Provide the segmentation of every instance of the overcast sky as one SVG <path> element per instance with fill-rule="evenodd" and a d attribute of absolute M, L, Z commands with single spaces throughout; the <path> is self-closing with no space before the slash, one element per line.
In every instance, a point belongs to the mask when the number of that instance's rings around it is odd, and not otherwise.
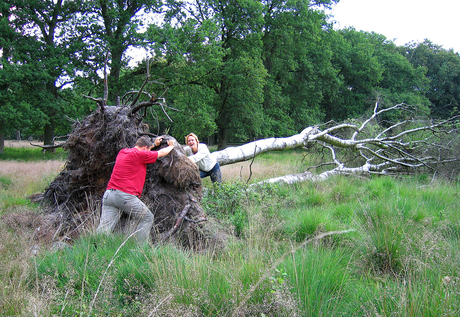
<path fill-rule="evenodd" d="M 421 42 L 425 39 L 429 39 L 433 43 L 441 46 L 445 49 L 453 48 L 455 52 L 460 52 L 460 0 L 367 0 L 341 0 L 338 4 L 334 6 L 330 13 L 334 16 L 331 20 L 336 21 L 334 28 L 339 29 L 346 27 L 352 26 L 359 31 L 375 32 L 384 35 L 387 39 L 391 40 L 397 45 L 403 45 L 412 41 Z"/>

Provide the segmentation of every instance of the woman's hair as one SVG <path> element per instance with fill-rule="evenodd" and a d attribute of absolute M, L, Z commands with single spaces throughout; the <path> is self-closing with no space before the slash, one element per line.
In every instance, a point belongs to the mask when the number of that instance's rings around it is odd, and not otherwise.
<path fill-rule="evenodd" d="M 188 134 L 185 138 L 185 142 L 186 144 L 188 143 L 187 140 L 188 142 L 188 137 L 191 136 L 194 138 L 195 138 L 196 142 L 199 143 L 198 137 L 193 133 Z"/>
<path fill-rule="evenodd" d="M 153 143 L 151 142 L 150 138 L 143 136 L 136 141 L 135 146 L 142 147 L 148 146 L 146 147 L 150 148 L 151 147 Z"/>

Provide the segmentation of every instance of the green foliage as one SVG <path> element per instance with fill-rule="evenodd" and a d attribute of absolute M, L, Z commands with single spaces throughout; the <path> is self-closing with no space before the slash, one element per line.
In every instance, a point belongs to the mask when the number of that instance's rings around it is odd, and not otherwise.
<path fill-rule="evenodd" d="M 7 188 L 12 184 L 12 180 L 8 177 L 2 176 L 0 176 L 0 183 L 1 187 L 0 188 Z"/>
<path fill-rule="evenodd" d="M 2 191 L 0 191 L 0 206 L 2 210 L 7 210 L 11 208 L 23 207 L 30 208 L 34 207 L 34 203 L 33 205 L 28 199 L 7 194 Z M 3 213 L 0 209 L 0 214 L 4 214 Z"/>
<path fill-rule="evenodd" d="M 447 118 L 458 113 L 459 105 L 459 87 L 460 79 L 459 75 L 460 65 L 460 58 L 459 54 L 451 50 L 446 50 L 439 46 L 427 40 L 418 44 L 410 44 L 400 48 L 399 49 L 409 62 L 417 68 L 424 68 L 426 72 L 426 77 L 429 81 L 429 85 L 424 91 L 426 96 L 431 102 L 430 107 L 433 116 L 439 118 Z"/>
<path fill-rule="evenodd" d="M 160 29 L 152 25 L 147 32 L 148 38 L 155 43 L 153 47 L 156 56 L 151 64 L 151 73 L 158 77 L 163 78 L 162 82 L 169 88 L 167 98 L 168 105 L 180 110 L 179 112 L 168 112 L 174 122 L 172 123 L 158 113 L 159 124 L 170 128 L 170 133 L 180 141 L 186 135 L 192 131 L 204 140 L 216 132 L 217 128 L 215 121 L 217 113 L 214 107 L 215 101 L 218 97 L 213 82 L 216 70 L 222 67 L 225 50 L 218 39 L 218 28 L 211 20 L 206 20 L 199 23 L 193 20 L 185 20 L 183 24 L 174 29 L 170 24 L 166 24 Z M 157 86 L 157 87 L 148 88 L 158 93 L 166 88 Z M 155 128 L 157 119 L 155 115 L 151 127 Z"/>
<path fill-rule="evenodd" d="M 316 123 L 322 120 L 324 115 L 321 105 L 325 99 L 333 98 L 331 91 L 337 86 L 337 72 L 332 66 L 331 60 L 332 54 L 330 42 L 330 34 L 323 31 L 329 29 L 322 12 L 310 9 L 304 2 L 279 2 L 276 10 L 269 8 L 265 17 L 265 31 L 263 37 L 263 61 L 268 73 L 264 96 L 264 111 L 266 115 L 264 135 L 271 135 L 285 136 L 301 130 L 307 125 Z"/>
<path fill-rule="evenodd" d="M 28 100 L 23 100 L 23 95 L 28 93 L 22 83 L 27 74 L 23 74 L 24 69 L 14 65 L 2 63 L 4 65 L 0 72 L 0 101 L 0 133 L 8 136 L 15 136 L 18 129 L 24 135 L 29 135 L 33 133 L 39 128 L 43 127 L 46 121 L 43 112 Z"/>
<path fill-rule="evenodd" d="M 71 248 L 46 255 L 37 263 L 37 278 L 54 276 L 57 288 L 67 289 L 73 293 L 75 297 L 80 299 L 80 303 L 64 303 L 62 307 L 54 307 L 56 312 L 60 311 L 70 315 L 79 312 L 88 308 L 92 299 L 99 295 L 98 290 L 102 293 L 101 297 L 108 296 L 106 299 L 113 297 L 114 301 L 102 303 L 95 312 L 110 311 L 116 310 L 134 313 L 139 311 L 136 301 L 137 296 L 153 287 L 153 283 L 145 273 L 149 267 L 148 262 L 144 261 L 143 249 L 135 249 L 135 243 L 131 240 L 125 241 L 122 236 L 100 237 L 93 236 L 82 238 Z M 111 276 L 110 269 L 117 271 L 116 277 Z M 114 259 L 117 263 L 112 267 Z"/>
<path fill-rule="evenodd" d="M 63 121 L 65 105 L 59 97 L 59 93 L 66 76 L 70 76 L 73 66 L 72 59 L 76 54 L 76 46 L 82 41 L 76 41 L 70 37 L 69 33 L 57 31 L 65 27 L 65 23 L 72 19 L 80 9 L 74 2 L 60 5 L 34 1 L 25 2 L 19 1 L 11 1 L 12 7 L 16 7 L 15 16 L 11 24 L 16 34 L 16 39 L 12 44 L 14 49 L 9 51 L 9 61 L 4 60 L 4 66 L 2 70 L 9 77 L 13 76 L 15 80 L 7 82 L 2 88 L 13 93 L 16 97 L 10 103 L 14 105 L 23 104 L 19 109 L 24 110 L 29 107 L 29 111 L 22 113 L 22 120 L 14 122 L 14 129 L 23 130 L 25 126 L 30 129 L 27 133 L 35 133 L 38 126 L 44 131 L 45 144 L 50 144 L 59 122 Z"/>
<path fill-rule="evenodd" d="M 195 309 L 203 315 L 217 315 L 234 309 L 232 301 L 227 300 L 235 295 L 235 301 L 243 290 L 233 289 L 227 274 L 229 267 L 219 262 L 210 265 L 207 257 L 189 254 L 167 245 L 153 248 L 137 246 L 134 241 L 126 241 L 123 236 L 91 236 L 80 239 L 71 248 L 46 254 L 38 260 L 35 276 L 30 276 L 30 287 L 36 284 L 45 286 L 50 277 L 54 278 L 55 287 L 66 291 L 68 295 L 62 303 L 58 301 L 52 304 L 51 311 L 70 315 L 92 311 L 94 315 L 113 313 L 120 313 L 124 315 L 145 314 L 148 308 L 144 305 L 149 302 L 150 309 L 157 305 L 160 298 L 166 301 L 163 306 L 179 315 L 182 309 Z M 247 289 L 253 282 L 261 268 L 261 260 L 248 260 L 241 266 L 236 267 L 233 271 L 244 284 L 243 288 Z"/>
<path fill-rule="evenodd" d="M 145 121 L 156 134 L 168 131 L 179 140 L 192 130 L 204 139 L 216 138 L 221 149 L 231 142 L 243 142 L 263 137 L 292 135 L 306 127 L 332 119 L 336 121 L 360 117 L 371 110 L 377 100 L 383 108 L 402 102 L 415 106 L 419 115 L 445 118 L 458 112 L 459 69 L 460 59 L 458 53 L 445 50 L 429 41 L 398 47 L 382 35 L 347 29 L 335 31 L 322 10 L 338 1 L 280 1 L 267 3 L 256 1 L 229 3 L 196 0 L 185 6 L 173 1 L 164 4 L 164 20 L 149 24 L 150 17 L 156 17 L 160 3 L 156 1 L 108 1 L 101 3 L 83 0 L 58 4 L 15 0 L 7 3 L 2 10 L 2 38 L 0 42 L 3 49 L 0 71 L 0 133 L 10 135 L 19 130 L 24 135 L 43 134 L 48 145 L 55 134 L 66 135 L 72 128 L 68 118 L 77 119 L 88 114 L 96 105 L 81 95 L 101 96 L 104 89 L 101 75 L 107 50 L 109 71 L 108 79 L 109 99 L 113 105 L 120 93 L 139 89 L 146 76 L 145 61 L 132 70 L 128 65 L 127 48 L 135 46 L 153 53 L 149 72 L 155 79 L 146 86 L 144 91 L 162 93 L 168 87 L 165 97 L 169 105 L 181 111 L 168 111 L 169 117 L 157 109 L 149 109 Z M 394 121 L 404 119 L 404 115 L 386 113 L 380 121 Z M 160 78 L 166 86 L 154 84 Z M 8 18 L 14 13 L 15 19 Z"/>
<path fill-rule="evenodd" d="M 286 221 L 284 232 L 296 242 L 302 242 L 305 238 L 313 236 L 317 232 L 321 230 L 329 231 L 328 225 L 330 220 L 327 215 L 320 213 L 320 211 L 316 209 L 310 210 L 299 209 L 296 213 L 289 212 L 289 217 Z"/>
<path fill-rule="evenodd" d="M 333 43 L 334 47 L 334 66 L 340 70 L 338 75 L 342 80 L 341 92 L 338 94 L 340 107 L 327 108 L 327 118 L 338 120 L 343 120 L 347 118 L 357 117 L 369 110 L 378 100 L 381 107 L 389 107 L 399 103 L 414 105 L 422 115 L 429 115 L 429 107 L 430 103 L 426 96 L 429 80 L 425 76 L 427 68 L 411 64 L 405 56 L 401 54 L 397 47 L 383 36 L 375 33 L 358 32 L 351 28 L 339 31 Z M 401 120 L 395 116 L 383 118 L 381 120 Z"/>
<path fill-rule="evenodd" d="M 219 186 L 214 186 L 211 190 L 207 192 L 203 199 L 203 205 L 206 213 L 220 220 L 233 226 L 237 236 L 241 236 L 248 224 L 248 219 L 247 212 L 244 207 L 247 203 L 248 198 L 245 194 L 246 186 L 239 183 L 224 183 Z"/>

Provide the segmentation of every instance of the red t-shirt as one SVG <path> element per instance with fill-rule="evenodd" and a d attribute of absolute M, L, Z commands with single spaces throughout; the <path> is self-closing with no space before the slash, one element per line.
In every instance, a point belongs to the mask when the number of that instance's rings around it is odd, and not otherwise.
<path fill-rule="evenodd" d="M 158 156 L 158 152 L 145 150 L 141 151 L 135 148 L 125 148 L 118 153 L 111 177 L 108 184 L 107 189 L 115 189 L 140 197 L 145 183 L 147 164 L 156 162 Z"/>

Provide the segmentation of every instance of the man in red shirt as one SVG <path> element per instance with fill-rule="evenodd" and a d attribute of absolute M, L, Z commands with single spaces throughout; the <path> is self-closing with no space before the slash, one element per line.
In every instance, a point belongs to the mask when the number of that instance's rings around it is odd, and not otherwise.
<path fill-rule="evenodd" d="M 129 231 L 134 232 L 137 239 L 140 243 L 148 241 L 154 218 L 153 215 L 144 203 L 139 199 L 141 195 L 145 183 L 147 164 L 154 163 L 157 159 L 166 155 L 174 148 L 174 140 L 167 140 L 168 147 L 155 151 L 151 151 L 152 147 L 159 146 L 163 138 L 159 137 L 155 139 L 154 144 L 146 137 L 141 137 L 136 142 L 134 147 L 122 149 L 118 154 L 116 160 L 107 188 L 103 196 L 101 217 L 97 232 L 112 232 L 115 226 L 118 222 L 122 213 L 126 213 L 129 217 Z"/>

